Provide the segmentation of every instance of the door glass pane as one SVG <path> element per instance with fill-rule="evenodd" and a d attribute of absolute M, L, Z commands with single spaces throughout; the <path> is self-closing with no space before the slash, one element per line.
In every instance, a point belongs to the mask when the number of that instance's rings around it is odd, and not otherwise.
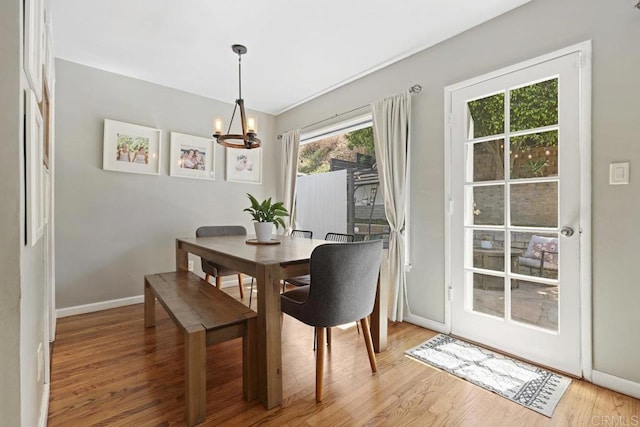
<path fill-rule="evenodd" d="M 511 225 L 516 226 L 557 227 L 558 221 L 558 182 L 545 182 L 541 183 L 510 184 L 510 201 Z"/>
<path fill-rule="evenodd" d="M 510 163 L 511 179 L 558 176 L 558 131 L 554 130 L 546 132 L 512 137 L 510 147 Z"/>
<path fill-rule="evenodd" d="M 505 311 L 504 288 L 504 284 L 505 278 L 476 273 L 473 273 L 473 311 L 504 318 Z"/>
<path fill-rule="evenodd" d="M 557 280 L 559 268 L 559 240 L 557 234 L 549 233 L 515 232 L 511 232 L 511 253 L 513 257 L 517 257 L 517 264 L 512 264 L 512 272 L 514 273 Z"/>
<path fill-rule="evenodd" d="M 550 285 L 515 279 L 511 279 L 512 284 L 511 297 L 511 318 L 516 321 L 536 326 L 554 331 L 558 331 L 558 285 Z"/>
<path fill-rule="evenodd" d="M 490 185 L 488 186 L 482 186 L 472 187 L 473 193 L 473 203 L 472 207 L 473 213 L 473 224 L 478 225 L 504 225 L 504 185 Z"/>
<path fill-rule="evenodd" d="M 477 182 L 499 180 L 504 180 L 504 139 L 498 139 L 496 140 L 483 142 L 468 145 L 468 154 L 469 158 L 473 159 L 472 169 L 468 169 L 468 175 L 465 179 L 469 182 Z"/>
<path fill-rule="evenodd" d="M 526 86 L 516 89 L 510 91 L 510 131 L 518 131 L 558 124 L 558 81 L 556 77 L 555 79 L 550 80 Z"/>
<path fill-rule="evenodd" d="M 467 102 L 468 113 L 467 134 L 469 139 L 479 138 L 494 135 L 502 134 L 505 132 L 504 123 L 504 91 L 497 94 L 480 99 Z"/>
<path fill-rule="evenodd" d="M 504 232 L 500 231 L 473 230 L 473 267 L 503 272 L 505 271 L 504 258 L 505 254 L 504 241 Z"/>

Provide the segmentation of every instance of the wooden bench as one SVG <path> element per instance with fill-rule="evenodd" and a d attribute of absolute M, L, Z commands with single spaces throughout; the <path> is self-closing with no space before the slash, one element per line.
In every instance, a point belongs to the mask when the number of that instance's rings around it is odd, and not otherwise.
<path fill-rule="evenodd" d="M 184 335 L 185 359 L 185 388 L 186 420 L 189 425 L 194 425 L 204 421 L 206 413 L 206 346 L 240 337 L 243 337 L 243 396 L 245 400 L 254 400 L 257 396 L 257 355 L 256 338 L 257 314 L 216 287 L 205 281 L 193 273 L 185 271 L 145 275 L 144 296 L 145 327 L 155 327 L 155 298 L 159 301 Z"/>

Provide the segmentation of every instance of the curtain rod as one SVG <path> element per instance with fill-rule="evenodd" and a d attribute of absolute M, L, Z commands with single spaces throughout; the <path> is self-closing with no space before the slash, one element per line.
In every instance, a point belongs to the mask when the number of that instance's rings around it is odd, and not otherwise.
<path fill-rule="evenodd" d="M 370 107 L 370 104 L 366 104 L 352 109 L 344 112 L 335 114 L 329 117 L 301 127 L 300 129 L 302 130 L 339 117 L 362 109 Z M 419 84 L 415 84 L 409 88 L 409 92 L 413 95 L 418 94 L 422 91 L 422 86 Z M 278 141 L 282 139 L 282 134 L 279 134 L 277 137 Z"/>

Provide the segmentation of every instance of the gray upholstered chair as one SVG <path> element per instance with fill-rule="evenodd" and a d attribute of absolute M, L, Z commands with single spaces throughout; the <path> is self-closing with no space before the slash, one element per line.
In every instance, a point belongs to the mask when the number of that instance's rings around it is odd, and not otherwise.
<path fill-rule="evenodd" d="M 202 269 L 205 274 L 205 280 L 209 281 L 211 276 L 216 279 L 216 286 L 220 288 L 221 282 L 222 276 L 237 275 L 241 300 L 244 298 L 244 292 L 242 280 L 242 274 L 223 266 L 218 265 L 202 258 L 201 263 Z M 247 235 L 246 229 L 242 226 L 205 226 L 197 228 L 196 232 L 196 237 L 236 236 L 237 235 Z"/>
<path fill-rule="evenodd" d="M 290 284 L 298 287 L 303 286 L 309 285 L 310 281 L 310 275 L 304 275 L 285 279 L 283 285 L 283 291 L 284 293 L 286 284 Z M 328 232 L 325 236 L 324 240 L 338 242 L 354 242 L 355 236 L 351 234 L 345 234 Z"/>
<path fill-rule="evenodd" d="M 324 365 L 324 329 L 355 321 L 360 321 L 372 371 L 376 373 L 377 367 L 367 318 L 373 310 L 382 253 L 382 240 L 364 242 L 325 244 L 315 248 L 310 257 L 311 284 L 288 291 L 281 295 L 281 306 L 283 312 L 315 328 L 317 339 L 316 368 L 316 400 L 321 402 Z"/>

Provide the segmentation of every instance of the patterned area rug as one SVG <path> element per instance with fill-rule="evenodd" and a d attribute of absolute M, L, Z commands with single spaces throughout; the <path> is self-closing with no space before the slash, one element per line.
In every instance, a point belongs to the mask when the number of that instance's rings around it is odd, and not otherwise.
<path fill-rule="evenodd" d="M 449 336 L 440 334 L 420 345 L 405 352 L 410 357 L 436 367 L 486 389 L 544 415 L 550 418 L 559 401 L 570 384 L 570 379 L 538 367 L 521 362 Z"/>

